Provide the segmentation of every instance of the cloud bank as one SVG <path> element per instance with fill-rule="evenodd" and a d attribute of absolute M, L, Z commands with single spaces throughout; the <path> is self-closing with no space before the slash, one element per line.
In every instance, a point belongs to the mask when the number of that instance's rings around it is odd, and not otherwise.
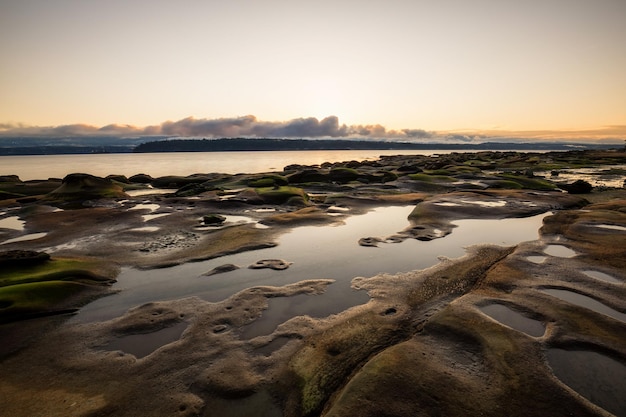
<path fill-rule="evenodd" d="M 543 140 L 578 139 L 612 141 L 618 144 L 626 138 L 626 125 L 609 126 L 598 129 L 574 131 L 494 131 L 438 132 L 416 129 L 390 130 L 379 124 L 369 125 L 352 125 L 340 124 L 337 116 L 330 116 L 319 120 L 313 117 L 293 119 L 288 121 L 262 121 L 251 115 L 233 118 L 201 119 L 190 117 L 175 121 L 167 121 L 157 125 L 142 127 L 125 124 L 111 124 L 100 127 L 84 124 L 74 124 L 48 127 L 30 126 L 18 124 L 0 123 L 0 136 L 57 137 L 113 137 L 126 138 L 149 137 L 196 138 L 223 138 L 236 137 L 259 138 L 352 138 L 403 141 L 436 142 L 479 142 L 487 140 L 516 141 L 522 139 Z"/>

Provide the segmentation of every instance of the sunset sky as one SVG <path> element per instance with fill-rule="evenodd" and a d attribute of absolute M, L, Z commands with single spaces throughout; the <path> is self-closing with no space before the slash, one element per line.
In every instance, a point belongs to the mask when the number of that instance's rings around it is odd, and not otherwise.
<path fill-rule="evenodd" d="M 221 1 L 195 0 L 0 0 L 0 130 L 79 124 L 100 127 L 112 124 L 161 127 L 164 121 L 237 119 L 253 114 L 255 122 L 279 123 L 296 119 L 336 117 L 339 125 L 358 126 L 383 125 L 386 132 L 413 129 L 429 131 L 490 132 L 544 132 L 547 136 L 561 130 L 599 132 L 598 136 L 626 137 L 626 0 L 411 0 Z"/>

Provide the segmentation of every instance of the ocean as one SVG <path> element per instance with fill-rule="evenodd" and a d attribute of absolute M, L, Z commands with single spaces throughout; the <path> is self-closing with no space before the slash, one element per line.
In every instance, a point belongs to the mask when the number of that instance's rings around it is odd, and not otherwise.
<path fill-rule="evenodd" d="M 410 150 L 406 151 L 394 150 L 318 150 L 314 151 L 266 151 L 143 153 L 95 154 L 0 156 L 0 175 L 18 175 L 21 180 L 44 180 L 50 178 L 62 178 L 71 173 L 84 173 L 104 177 L 111 174 L 130 176 L 141 173 L 156 177 L 168 175 L 176 175 L 185 176 L 198 173 L 211 173 L 216 172 L 230 174 L 282 171 L 285 166 L 292 164 L 312 165 L 327 162 L 337 162 L 353 160 L 374 160 L 383 155 L 409 154 L 414 155 L 430 155 L 453 152 L 448 150 Z"/>

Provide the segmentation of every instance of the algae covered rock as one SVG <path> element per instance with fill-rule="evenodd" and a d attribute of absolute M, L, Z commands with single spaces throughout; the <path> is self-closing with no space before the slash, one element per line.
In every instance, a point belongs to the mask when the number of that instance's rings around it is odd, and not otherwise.
<path fill-rule="evenodd" d="M 304 206 L 309 204 L 309 197 L 301 188 L 286 186 L 279 186 L 277 187 L 266 187 L 256 188 L 255 190 L 257 194 L 264 203 L 271 204 L 284 204 L 286 203 L 291 205 Z"/>
<path fill-rule="evenodd" d="M 107 288 L 113 281 L 118 272 L 118 268 L 105 261 L 83 258 L 50 258 L 46 253 L 30 251 L 8 251 L 0 255 L 4 261 L 1 265 L 3 273 L 0 277 L 0 323 L 8 322 L 49 315 L 66 313 L 72 311 L 96 297 L 107 293 Z"/>
<path fill-rule="evenodd" d="M 108 198 L 120 198 L 129 197 L 124 192 L 121 186 L 117 185 L 109 179 L 81 173 L 74 173 L 66 176 L 62 181 L 61 186 L 46 195 L 46 199 L 66 201 L 82 201 L 91 199 Z"/>

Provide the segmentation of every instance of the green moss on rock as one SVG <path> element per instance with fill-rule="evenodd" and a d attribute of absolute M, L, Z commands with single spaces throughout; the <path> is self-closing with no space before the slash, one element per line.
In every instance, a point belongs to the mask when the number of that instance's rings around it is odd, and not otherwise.
<path fill-rule="evenodd" d="M 262 187 L 254 189 L 258 195 L 265 203 L 272 204 L 298 203 L 299 204 L 308 204 L 309 198 L 305 191 L 300 188 L 288 186 L 280 186 L 278 187 Z"/>

